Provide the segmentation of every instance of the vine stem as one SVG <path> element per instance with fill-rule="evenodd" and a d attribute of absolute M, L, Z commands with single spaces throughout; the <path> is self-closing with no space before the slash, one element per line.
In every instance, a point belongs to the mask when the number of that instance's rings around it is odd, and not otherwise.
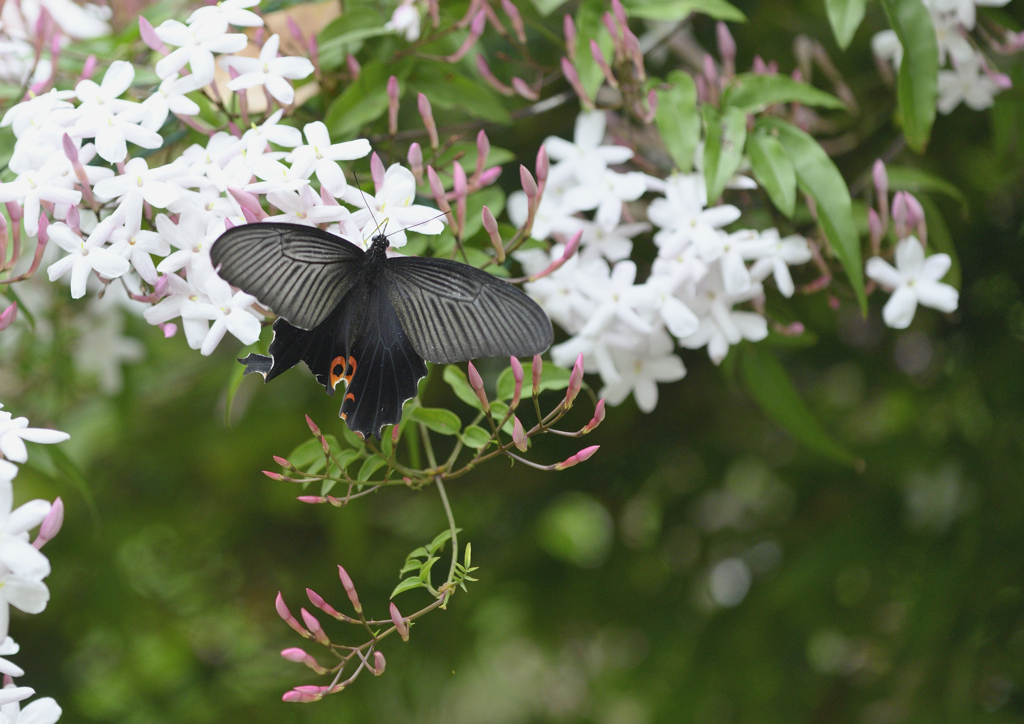
<path fill-rule="evenodd" d="M 438 491 L 448 520 L 452 547 L 452 557 L 442 601 L 446 602 L 451 592 L 451 584 L 453 580 L 458 559 L 458 545 L 456 528 L 453 514 L 440 473 L 434 474 L 434 481 Z M 426 426 L 420 423 L 420 431 L 429 464 L 433 469 L 437 469 L 437 463 Z"/>

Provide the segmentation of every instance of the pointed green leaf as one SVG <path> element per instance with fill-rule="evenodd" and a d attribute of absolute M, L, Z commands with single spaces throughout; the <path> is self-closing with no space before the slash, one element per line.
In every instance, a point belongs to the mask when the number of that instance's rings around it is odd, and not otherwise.
<path fill-rule="evenodd" d="M 469 384 L 465 373 L 457 365 L 447 365 L 444 370 L 443 375 L 443 379 L 452 389 L 460 400 L 477 409 L 483 409 L 479 399 Z"/>
<path fill-rule="evenodd" d="M 387 460 L 377 455 L 373 455 L 366 459 L 361 467 L 357 476 L 357 480 L 364 482 L 369 480 L 373 473 L 387 464 Z"/>
<path fill-rule="evenodd" d="M 582 85 L 592 100 L 604 80 L 603 72 L 594 59 L 590 47 L 590 40 L 596 40 L 606 59 L 611 57 L 614 46 L 614 42 L 602 20 L 602 16 L 606 9 L 603 0 L 584 0 L 579 6 L 575 20 L 578 35 L 574 63 Z"/>
<path fill-rule="evenodd" d="M 448 410 L 440 408 L 428 408 L 416 407 L 409 412 L 409 420 L 426 425 L 429 429 L 444 435 L 457 435 L 461 428 L 461 422 L 456 414 Z"/>
<path fill-rule="evenodd" d="M 890 190 L 903 190 L 918 194 L 925 192 L 933 192 L 943 194 L 958 202 L 965 217 L 968 211 L 968 201 L 962 191 L 953 184 L 940 177 L 918 168 L 890 165 L 886 167 Z"/>
<path fill-rule="evenodd" d="M 625 5 L 631 17 L 653 20 L 677 22 L 684 20 L 692 13 L 699 13 L 719 20 L 739 22 L 746 22 L 746 17 L 739 9 L 724 0 L 626 0 Z"/>
<path fill-rule="evenodd" d="M 692 77 L 683 71 L 675 70 L 670 73 L 666 81 L 672 85 L 668 90 L 658 90 L 658 105 L 655 119 L 661 136 L 669 152 L 680 171 L 687 173 L 692 169 L 695 150 L 699 142 L 702 122 L 697 102 L 696 86 Z"/>
<path fill-rule="evenodd" d="M 766 133 L 751 133 L 747 139 L 746 150 L 751 162 L 753 173 L 759 184 L 765 189 L 775 206 L 788 218 L 792 218 L 795 209 L 797 185 L 794 167 L 781 143 L 774 137 Z"/>
<path fill-rule="evenodd" d="M 851 453 L 837 444 L 827 435 L 800 396 L 785 369 L 770 350 L 751 344 L 744 344 L 741 348 L 741 371 L 744 382 L 754 399 L 764 412 L 806 447 L 843 464 L 858 467 L 862 465 Z"/>
<path fill-rule="evenodd" d="M 418 578 L 408 578 L 401 581 L 392 592 L 390 596 L 392 599 L 403 592 L 417 588 L 425 587 L 423 581 Z"/>
<path fill-rule="evenodd" d="M 855 33 L 862 21 L 865 13 L 866 0 L 825 0 L 827 15 L 838 45 L 844 50 L 849 47 Z"/>
<path fill-rule="evenodd" d="M 428 552 L 432 555 L 437 552 L 443 550 L 444 544 L 451 539 L 451 529 L 446 529 L 436 536 L 427 547 Z M 456 528 L 456 533 L 461 532 L 462 528 Z"/>
<path fill-rule="evenodd" d="M 729 108 L 721 115 L 714 106 L 706 105 L 702 109 L 704 113 L 706 142 L 704 153 L 704 172 L 707 189 L 708 202 L 713 203 L 720 197 L 728 181 L 735 173 L 741 163 L 746 136 L 747 114 L 736 108 Z"/>
<path fill-rule="evenodd" d="M 757 113 L 774 104 L 796 102 L 811 106 L 833 109 L 846 109 L 845 103 L 833 95 L 785 75 L 770 75 L 751 73 L 741 73 L 731 80 L 724 93 L 723 106 L 733 106 L 749 114 Z"/>
<path fill-rule="evenodd" d="M 332 138 L 343 139 L 350 136 L 382 116 L 387 111 L 388 101 L 386 88 L 389 76 L 394 75 L 401 81 L 405 79 L 412 67 L 408 59 L 404 59 L 399 62 L 387 65 L 376 61 L 365 64 L 357 81 L 348 85 L 342 93 L 328 107 L 324 120 Z"/>
<path fill-rule="evenodd" d="M 474 449 L 480 449 L 486 446 L 491 438 L 491 433 L 487 431 L 483 428 L 476 425 L 470 425 L 465 428 L 462 435 L 462 440 L 465 445 Z"/>
<path fill-rule="evenodd" d="M 904 49 L 898 77 L 898 98 L 904 133 L 908 146 L 922 154 L 929 139 L 936 112 L 938 60 L 938 49 L 936 31 L 929 11 L 920 0 L 881 0 L 891 25 Z"/>
<path fill-rule="evenodd" d="M 400 577 L 408 573 L 415 571 L 417 576 L 419 571 L 422 566 L 422 561 L 412 558 L 413 559 L 408 559 L 403 567 L 399 572 Z"/>
<path fill-rule="evenodd" d="M 852 213 L 852 202 L 846 182 L 832 160 L 812 136 L 785 121 L 773 118 L 764 118 L 758 123 L 757 130 L 764 129 L 776 136 L 786 151 L 795 168 L 799 189 L 814 199 L 818 217 L 832 248 L 844 267 L 863 314 L 867 315 L 867 300 L 864 288 L 863 264 L 860 240 Z"/>

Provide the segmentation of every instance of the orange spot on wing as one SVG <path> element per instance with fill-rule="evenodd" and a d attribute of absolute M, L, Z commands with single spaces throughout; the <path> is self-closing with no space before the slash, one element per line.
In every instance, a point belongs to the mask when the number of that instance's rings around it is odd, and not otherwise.
<path fill-rule="evenodd" d="M 346 379 L 346 385 L 348 381 L 344 375 L 345 371 L 345 359 L 341 355 L 333 359 L 330 366 L 329 377 L 331 387 L 333 390 L 342 379 Z"/>
<path fill-rule="evenodd" d="M 354 394 L 352 393 L 348 393 L 345 398 L 346 401 L 349 400 L 355 401 Z"/>
<path fill-rule="evenodd" d="M 348 356 L 348 366 L 344 378 L 346 382 L 346 385 L 350 384 L 353 377 L 356 371 L 357 366 L 357 362 L 354 356 Z"/>

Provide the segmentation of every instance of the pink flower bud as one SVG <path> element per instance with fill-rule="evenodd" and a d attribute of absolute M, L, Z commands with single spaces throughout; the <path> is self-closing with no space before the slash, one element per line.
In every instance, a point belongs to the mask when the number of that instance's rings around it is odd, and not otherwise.
<path fill-rule="evenodd" d="M 375 193 L 379 192 L 384 183 L 385 171 L 383 163 L 375 151 L 371 156 L 370 163 L 371 176 L 375 189 Z"/>
<path fill-rule="evenodd" d="M 161 329 L 166 339 L 174 337 L 177 331 L 177 324 L 169 322 L 161 325 Z"/>
<path fill-rule="evenodd" d="M 909 211 L 906 192 L 902 191 L 898 191 L 894 196 L 892 206 L 892 216 L 897 236 L 901 239 L 909 235 L 909 229 L 912 225 L 909 222 Z"/>
<path fill-rule="evenodd" d="M 409 632 L 408 621 L 402 617 L 395 603 L 391 601 L 390 606 L 390 613 L 391 619 L 394 624 L 399 635 L 403 641 L 407 642 L 409 639 Z"/>
<path fill-rule="evenodd" d="M 531 201 L 537 196 L 538 192 L 537 184 L 534 178 L 527 168 L 523 164 L 520 167 L 520 174 L 522 187 L 528 197 Z"/>
<path fill-rule="evenodd" d="M 534 356 L 531 367 L 532 381 L 532 394 L 535 398 L 539 394 L 543 369 L 543 362 L 541 357 L 539 354 Z"/>
<path fill-rule="evenodd" d="M 54 500 L 48 513 L 40 525 L 40 528 L 36 538 L 32 544 L 34 548 L 39 549 L 58 534 L 62 527 L 64 519 L 64 505 L 62 499 L 59 497 Z"/>
<path fill-rule="evenodd" d="M 322 496 L 298 496 L 296 499 L 297 501 L 308 504 L 321 504 L 327 502 L 326 498 Z"/>
<path fill-rule="evenodd" d="M 502 7 L 505 13 L 509 18 L 512 25 L 515 31 L 517 38 L 521 44 L 526 44 L 527 40 L 524 23 L 522 17 L 514 3 L 509 0 L 502 0 Z"/>
<path fill-rule="evenodd" d="M 340 580 L 355 610 L 358 614 L 362 614 L 362 608 L 357 595 L 355 588 L 351 579 L 343 567 L 339 565 L 338 567 Z"/>
<path fill-rule="evenodd" d="M 428 166 L 427 171 L 428 181 L 434 198 L 440 210 L 448 215 L 449 223 L 454 225 L 455 221 L 450 213 L 451 208 L 447 200 L 443 184 L 437 174 L 432 167 Z"/>
<path fill-rule="evenodd" d="M 269 478 L 276 481 L 281 481 L 285 478 L 279 473 L 264 470 L 262 473 Z"/>
<path fill-rule="evenodd" d="M 386 662 L 384 655 L 379 650 L 374 653 L 374 668 L 371 670 L 375 677 L 383 674 L 385 670 Z"/>
<path fill-rule="evenodd" d="M 597 403 L 592 420 L 584 427 L 583 432 L 585 434 L 590 432 L 598 426 L 605 418 L 605 401 L 602 397 Z"/>
<path fill-rule="evenodd" d="M 564 470 L 588 459 L 598 450 L 600 446 L 594 445 L 586 448 L 562 462 L 557 464 L 554 466 L 555 470 Z"/>
<path fill-rule="evenodd" d="M 511 85 L 513 89 L 517 94 L 526 99 L 532 101 L 537 101 L 540 97 L 538 92 L 533 89 L 522 79 L 515 76 L 511 78 Z"/>
<path fill-rule="evenodd" d="M 883 226 L 880 218 L 878 214 L 873 208 L 868 208 L 868 224 L 871 242 L 873 249 L 880 241 L 884 234 Z"/>
<path fill-rule="evenodd" d="M 881 159 L 877 159 L 874 163 L 872 169 L 872 176 L 876 191 L 879 197 L 888 197 L 889 185 L 886 167 L 884 163 Z"/>
<path fill-rule="evenodd" d="M 397 445 L 400 438 L 401 430 L 400 426 L 396 424 L 392 426 L 391 434 L 392 442 L 392 446 Z"/>
<path fill-rule="evenodd" d="M 728 28 L 725 22 L 719 21 L 716 26 L 716 35 L 719 54 L 723 61 L 725 66 L 727 75 L 732 76 L 735 70 L 735 60 L 737 48 L 735 41 Z"/>
<path fill-rule="evenodd" d="M 490 151 L 490 142 L 485 130 L 481 129 L 478 133 L 476 138 L 477 156 L 475 171 L 474 175 L 478 177 L 485 167 L 486 161 Z"/>
<path fill-rule="evenodd" d="M 314 435 L 319 436 L 321 435 L 320 429 L 316 425 L 312 420 L 309 415 L 305 415 L 307 424 L 311 430 Z"/>
<path fill-rule="evenodd" d="M 571 372 L 565 400 L 565 405 L 566 409 L 571 408 L 572 405 L 581 388 L 582 384 L 584 369 L 583 354 L 581 353 L 578 357 Z"/>
<path fill-rule="evenodd" d="M 140 35 L 145 44 L 151 49 L 164 55 L 167 55 L 168 51 L 164 43 L 157 35 L 154 28 L 146 18 L 140 15 L 139 18 L 139 25 Z"/>
<path fill-rule="evenodd" d="M 924 211 L 922 206 L 915 196 L 909 192 L 904 192 L 904 196 L 907 208 L 907 217 L 906 222 L 909 227 L 913 228 L 919 225 L 924 218 Z"/>
<path fill-rule="evenodd" d="M 429 137 L 431 148 L 436 149 L 439 145 L 439 139 L 436 124 L 432 114 L 432 109 L 428 98 L 423 93 L 419 93 L 417 101 L 418 109 Z"/>
<path fill-rule="evenodd" d="M 12 302 L 0 315 L 0 331 L 7 329 L 15 321 L 17 314 L 17 302 Z"/>
<path fill-rule="evenodd" d="M 81 234 L 80 225 L 80 213 L 77 206 L 70 206 L 65 217 L 65 222 L 68 226 L 70 228 L 77 233 Z"/>
<path fill-rule="evenodd" d="M 471 360 L 468 364 L 467 375 L 469 383 L 476 394 L 481 403 L 482 408 L 486 412 L 490 411 L 489 401 L 485 392 L 482 379 Z"/>
<path fill-rule="evenodd" d="M 360 77 L 361 71 L 361 65 L 354 55 L 349 53 L 346 58 L 346 63 L 352 82 L 355 82 Z"/>
<path fill-rule="evenodd" d="M 66 156 L 73 165 L 79 163 L 79 155 L 77 146 L 71 138 L 68 133 L 64 133 L 62 139 L 62 144 L 63 150 Z"/>
<path fill-rule="evenodd" d="M 308 685 L 304 686 L 297 686 L 291 691 L 285 693 L 282 697 L 283 701 L 291 703 L 307 703 L 320 700 L 329 691 L 327 687 L 323 687 Z"/>
<path fill-rule="evenodd" d="M 512 439 L 516 448 L 522 452 L 526 452 L 528 445 L 528 440 L 521 422 L 517 416 L 513 416 L 513 426 Z"/>
<path fill-rule="evenodd" d="M 755 55 L 752 62 L 752 69 L 754 73 L 759 75 L 768 74 L 768 68 L 763 59 L 759 55 Z"/>
<path fill-rule="evenodd" d="M 480 10 L 473 18 L 470 25 L 470 35 L 479 38 L 484 31 L 487 18 L 487 14 L 485 10 Z"/>
<path fill-rule="evenodd" d="M 275 607 L 279 616 L 294 630 L 305 638 L 312 638 L 312 634 L 304 628 L 298 622 L 292 615 L 284 602 L 282 594 L 279 592 L 275 601 Z"/>
<path fill-rule="evenodd" d="M 300 611 L 301 616 L 307 628 L 313 635 L 317 642 L 327 646 L 331 642 L 323 630 L 317 619 L 309 612 L 305 608 L 301 608 Z"/>
<path fill-rule="evenodd" d="M 577 33 L 574 21 L 571 15 L 565 14 L 563 20 L 563 32 L 566 42 L 566 51 L 568 59 L 571 61 L 575 59 L 577 38 Z"/>
<path fill-rule="evenodd" d="M 424 170 L 423 165 L 423 158 L 421 146 L 414 141 L 410 146 L 408 152 L 407 159 L 418 185 L 422 183 Z"/>
<path fill-rule="evenodd" d="M 510 365 L 513 372 L 513 376 L 515 384 L 513 396 L 511 404 L 512 410 L 518 406 L 521 396 L 522 388 L 524 380 L 524 370 L 518 358 L 512 356 L 510 359 Z"/>
<path fill-rule="evenodd" d="M 502 169 L 499 165 L 485 170 L 481 173 L 476 184 L 478 188 L 487 186 L 494 183 L 501 174 Z"/>
<path fill-rule="evenodd" d="M 718 82 L 718 72 L 714 60 L 710 54 L 705 54 L 703 58 L 703 74 L 711 88 L 717 88 Z"/>
<path fill-rule="evenodd" d="M 327 673 L 326 669 L 320 666 L 316 659 L 300 648 L 295 647 L 286 649 L 281 651 L 281 656 L 287 660 L 296 663 L 302 663 L 315 672 L 319 674 Z"/>
<path fill-rule="evenodd" d="M 477 54 L 476 59 L 477 67 L 478 71 L 485 81 L 503 95 L 508 96 L 515 95 L 515 91 L 509 86 L 501 82 L 492 72 L 483 54 Z"/>
<path fill-rule="evenodd" d="M 288 15 L 287 19 L 287 23 L 290 31 L 293 37 L 297 40 L 302 41 L 304 36 L 301 29 L 292 17 Z"/>
<path fill-rule="evenodd" d="M 12 222 L 16 225 L 23 219 L 23 209 L 16 201 L 9 201 L 5 205 Z"/>
<path fill-rule="evenodd" d="M 616 54 L 622 55 L 624 51 L 620 29 L 611 13 L 605 12 L 602 16 L 602 21 L 613 40 L 615 46 Z"/>
<path fill-rule="evenodd" d="M 321 596 L 308 587 L 306 590 L 308 598 L 313 605 L 325 613 L 339 620 L 344 620 L 346 617 L 328 604 L 325 601 Z"/>
<path fill-rule="evenodd" d="M 562 259 L 563 262 L 567 261 L 575 254 L 579 247 L 582 239 L 583 231 L 581 230 L 576 232 L 567 244 L 563 252 Z"/>
<path fill-rule="evenodd" d="M 590 48 L 593 59 L 602 72 L 609 85 L 614 88 L 618 88 L 619 84 L 606 60 L 597 40 L 591 39 L 590 44 Z"/>
<path fill-rule="evenodd" d="M 505 259 L 505 254 L 503 241 L 498 230 L 498 224 L 493 214 L 488 207 L 484 204 L 481 214 L 483 226 L 486 231 L 495 250 L 497 259 L 499 263 L 504 263 Z"/>
<path fill-rule="evenodd" d="M 619 24 L 625 31 L 628 27 L 628 18 L 624 6 L 620 0 L 612 0 L 612 9 Z"/>
<path fill-rule="evenodd" d="M 397 77 L 392 74 L 387 83 L 388 109 L 388 120 L 389 134 L 394 135 L 397 131 L 397 127 L 399 104 L 399 85 Z"/>
<path fill-rule="evenodd" d="M 289 469 L 294 469 L 290 462 L 286 459 L 282 457 L 274 455 L 273 458 L 276 463 L 284 468 Z"/>
<path fill-rule="evenodd" d="M 546 184 L 549 172 L 550 166 L 549 158 L 545 147 L 542 143 L 537 154 L 535 167 L 537 180 L 540 185 Z"/>
<path fill-rule="evenodd" d="M 576 69 L 567 57 L 563 57 L 559 63 L 565 78 L 579 98 L 582 104 L 589 110 L 593 110 L 595 106 L 582 84 Z"/>
<path fill-rule="evenodd" d="M 261 220 L 267 217 L 267 213 L 263 209 L 257 197 L 253 194 L 242 189 L 232 187 L 228 187 L 228 192 L 244 212 L 248 211 L 254 219 Z"/>
<path fill-rule="evenodd" d="M 97 66 L 97 59 L 95 55 L 90 54 L 86 59 L 83 65 L 83 69 L 80 76 L 80 80 L 87 80 L 91 78 Z"/>

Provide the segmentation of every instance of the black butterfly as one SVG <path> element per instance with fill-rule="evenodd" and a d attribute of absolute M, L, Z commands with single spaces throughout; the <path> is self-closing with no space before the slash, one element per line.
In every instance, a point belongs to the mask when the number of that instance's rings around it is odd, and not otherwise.
<path fill-rule="evenodd" d="M 554 339 L 551 323 L 541 308 L 518 288 L 474 267 L 448 259 L 416 257 L 386 257 L 387 237 L 377 234 L 366 252 L 345 239 L 313 227 L 281 223 L 257 223 L 232 228 L 219 237 L 211 248 L 211 257 L 222 279 L 252 295 L 279 314 L 268 356 L 252 354 L 239 361 L 246 365 L 245 373 L 259 372 L 268 381 L 303 360 L 332 396 L 339 381 L 346 381 L 346 394 L 339 413 L 353 431 L 364 437 L 372 433 L 379 439 L 383 426 L 401 421 L 403 403 L 416 394 L 418 381 L 427 374 L 425 362 L 448 363 L 496 355 L 530 356 L 545 351 Z"/>

